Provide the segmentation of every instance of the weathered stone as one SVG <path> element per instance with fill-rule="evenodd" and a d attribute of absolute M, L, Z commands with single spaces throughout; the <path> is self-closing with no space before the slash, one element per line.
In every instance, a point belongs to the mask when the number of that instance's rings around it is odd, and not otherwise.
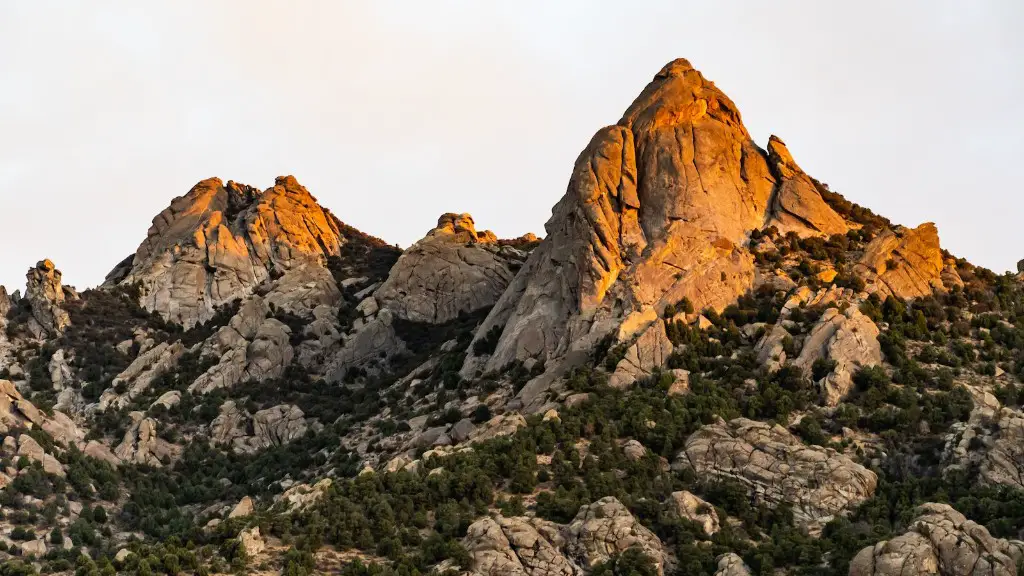
<path fill-rule="evenodd" d="M 974 407 L 967 422 L 953 424 L 947 437 L 944 459 L 951 463 L 947 470 L 958 469 L 976 469 L 981 482 L 992 485 L 1005 485 L 1024 490 L 1024 413 L 1014 408 L 1002 407 L 993 394 L 970 385 L 974 401 Z"/>
<path fill-rule="evenodd" d="M 358 368 L 371 372 L 377 371 L 384 365 L 384 361 L 406 351 L 406 345 L 397 335 L 394 328 L 394 317 L 390 310 L 384 309 L 375 318 L 363 326 L 348 338 L 341 349 L 330 362 L 328 369 L 328 379 L 333 382 L 345 382 L 350 370 Z"/>
<path fill-rule="evenodd" d="M 235 506 L 228 515 L 228 519 L 249 516 L 254 512 L 255 506 L 254 501 L 248 496 L 244 496 Z"/>
<path fill-rule="evenodd" d="M 629 439 L 622 447 L 623 452 L 627 459 L 634 462 L 640 460 L 646 456 L 647 452 L 646 448 L 638 441 L 634 439 Z"/>
<path fill-rule="evenodd" d="M 827 308 L 805 340 L 795 364 L 810 375 L 814 361 L 823 358 L 836 362 L 835 368 L 821 380 L 820 387 L 823 402 L 828 406 L 836 406 L 853 388 L 852 376 L 862 367 L 875 366 L 882 363 L 882 354 L 878 338 L 879 330 L 872 320 L 860 312 L 856 306 L 849 306 L 844 313 L 835 308 Z"/>
<path fill-rule="evenodd" d="M 153 381 L 177 366 L 177 361 L 185 350 L 184 345 L 180 342 L 171 343 L 163 342 L 141 354 L 123 371 L 114 378 L 111 387 L 103 392 L 99 400 L 98 408 L 102 411 L 110 407 L 121 409 L 129 405 L 133 399 L 147 390 Z M 118 394 L 114 388 L 122 385 L 126 387 L 124 394 Z"/>
<path fill-rule="evenodd" d="M 617 365 L 609 380 L 609 385 L 618 388 L 623 388 L 632 385 L 636 380 L 650 376 L 653 370 L 664 365 L 673 351 L 673 346 L 667 336 L 664 322 L 656 321 L 641 334 L 639 338 L 628 348 L 624 357 Z"/>
<path fill-rule="evenodd" d="M 17 455 L 26 457 L 31 461 L 40 463 L 44 472 L 63 478 L 66 476 L 64 466 L 52 455 L 46 452 L 42 446 L 34 439 L 26 434 L 22 434 L 17 438 L 18 446 Z"/>
<path fill-rule="evenodd" d="M 218 415 L 210 424 L 210 438 L 213 443 L 220 445 L 229 445 L 236 452 L 251 453 L 267 447 L 285 444 L 305 435 L 308 425 L 302 411 L 297 406 L 283 404 L 261 410 L 250 416 L 247 412 L 238 408 L 235 402 L 229 400 L 222 404 Z"/>
<path fill-rule="evenodd" d="M 703 426 L 687 439 L 684 450 L 678 455 L 677 465 L 692 468 L 700 477 L 734 480 L 750 489 L 753 498 L 770 506 L 791 504 L 796 523 L 816 534 L 831 519 L 846 512 L 874 494 L 878 479 L 874 473 L 832 449 L 805 444 L 798 438 L 780 426 L 739 418 L 727 423 L 723 421 Z"/>
<path fill-rule="evenodd" d="M 994 538 L 985 527 L 967 519 L 947 504 L 927 503 L 917 507 L 918 516 L 911 524 L 907 532 L 887 541 L 883 541 L 863 549 L 851 560 L 849 572 L 850 576 L 900 576 L 910 574 L 932 574 L 942 576 L 969 576 L 983 574 L 995 576 L 1016 576 L 1020 552 L 1020 543 Z"/>
<path fill-rule="evenodd" d="M 672 493 L 667 503 L 669 511 L 680 518 L 694 522 L 701 526 L 706 536 L 711 536 L 719 531 L 720 527 L 719 518 L 714 506 L 687 491 L 678 491 Z"/>
<path fill-rule="evenodd" d="M 768 225 L 773 225 L 783 234 L 792 231 L 802 236 L 819 235 L 845 234 L 849 228 L 845 221 L 825 202 L 812 179 L 803 172 L 795 162 L 782 140 L 773 135 L 769 140 L 768 146 L 769 164 L 778 182 L 771 206 L 773 216 Z"/>
<path fill-rule="evenodd" d="M 485 423 L 481 424 L 470 436 L 469 441 L 474 442 L 481 442 L 499 437 L 512 435 L 520 428 L 524 427 L 528 424 L 525 419 L 521 414 L 514 412 L 510 412 L 493 417 Z"/>
<path fill-rule="evenodd" d="M 73 379 L 73 375 L 65 349 L 58 349 L 51 357 L 48 365 L 48 369 L 53 389 L 57 390 L 61 390 L 72 385 Z"/>
<path fill-rule="evenodd" d="M 581 576 L 584 572 L 561 552 L 564 542 L 557 525 L 538 519 L 500 517 L 494 518 L 486 517 L 475 522 L 468 529 L 464 544 L 472 559 L 471 572 L 474 576 Z"/>
<path fill-rule="evenodd" d="M 884 230 L 869 243 L 855 269 L 870 284 L 870 288 L 884 295 L 892 294 L 905 299 L 930 295 L 934 289 L 944 289 L 941 277 L 944 270 L 944 264 L 937 229 L 933 223 L 925 223 L 914 229 Z"/>
<path fill-rule="evenodd" d="M 464 418 L 453 425 L 449 433 L 449 435 L 455 443 L 460 443 L 469 439 L 474 431 L 476 430 L 476 426 L 468 419 Z"/>
<path fill-rule="evenodd" d="M 324 264 L 328 256 L 337 255 L 344 241 L 337 222 L 292 176 L 277 178 L 274 186 L 261 193 L 250 187 L 213 178 L 200 182 L 185 196 L 177 198 L 155 218 L 146 238 L 135 253 L 129 270 L 108 275 L 108 282 L 127 284 L 137 283 L 141 289 L 143 306 L 187 327 L 206 321 L 214 315 L 216 307 L 250 295 L 257 285 L 275 274 L 308 263 Z"/>
<path fill-rule="evenodd" d="M 61 283 L 61 272 L 55 268 L 54 263 L 47 259 L 38 262 L 36 266 L 28 271 L 25 298 L 31 310 L 31 317 L 28 323 L 29 332 L 36 338 L 44 338 L 58 336 L 64 332 L 71 322 L 69 314 L 63 307 L 65 300 L 65 292 Z"/>
<path fill-rule="evenodd" d="M 665 559 L 661 543 L 658 537 L 644 526 L 615 497 L 605 497 L 589 505 L 583 506 L 573 520 L 565 529 L 567 555 L 574 559 L 585 569 L 593 568 L 596 564 L 608 561 L 613 555 L 620 554 L 631 548 L 637 548 L 655 562 L 659 574 L 663 574 Z"/>
<path fill-rule="evenodd" d="M 161 467 L 165 461 L 176 459 L 181 452 L 181 448 L 157 436 L 157 424 L 155 420 L 147 417 L 141 412 L 132 412 L 130 416 L 134 424 L 126 431 L 121 443 L 114 449 L 114 454 L 122 461 Z"/>
<path fill-rule="evenodd" d="M 329 478 L 325 478 L 315 483 L 311 488 L 308 484 L 297 484 L 289 488 L 280 496 L 280 500 L 284 502 L 288 511 L 301 511 L 321 500 L 326 494 L 334 482 Z"/>
<path fill-rule="evenodd" d="M 240 543 L 250 558 L 263 552 L 265 545 L 258 526 L 254 526 L 240 532 L 238 538 Z"/>
<path fill-rule="evenodd" d="M 500 251 L 495 244 L 496 240 L 490 232 L 476 232 L 471 215 L 444 214 L 439 218 L 437 226 L 422 239 L 403 252 L 384 283 L 375 293 L 375 297 L 382 307 L 389 308 L 399 318 L 418 322 L 443 323 L 456 319 L 460 314 L 473 312 L 493 305 L 505 290 L 515 273 L 507 251 Z"/>
<path fill-rule="evenodd" d="M 22 542 L 20 546 L 23 555 L 28 556 L 34 556 L 40 558 L 46 554 L 47 548 L 44 539 L 38 539 L 30 541 Z"/>
<path fill-rule="evenodd" d="M 743 561 L 741 557 L 734 553 L 730 552 L 722 555 L 717 558 L 717 569 L 714 576 L 752 576 L 752 573 L 747 565 Z"/>
<path fill-rule="evenodd" d="M 181 391 L 173 390 L 164 393 L 156 400 L 151 404 L 150 409 L 154 408 L 161 405 L 165 410 L 169 410 L 180 403 L 181 397 Z"/>

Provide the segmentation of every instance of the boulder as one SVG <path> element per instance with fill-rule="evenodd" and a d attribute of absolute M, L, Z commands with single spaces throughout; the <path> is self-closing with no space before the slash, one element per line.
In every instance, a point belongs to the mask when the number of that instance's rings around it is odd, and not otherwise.
<path fill-rule="evenodd" d="M 638 441 L 634 439 L 626 441 L 622 448 L 624 454 L 627 459 L 634 462 L 641 460 L 647 453 L 647 449 Z"/>
<path fill-rule="evenodd" d="M 584 572 L 563 554 L 564 540 L 557 525 L 535 518 L 507 518 L 499 516 L 495 518 L 486 517 L 476 521 L 468 529 L 463 544 L 471 558 L 471 575 L 476 576 L 581 576 Z"/>
<path fill-rule="evenodd" d="M 161 467 L 165 461 L 176 459 L 180 454 L 182 448 L 161 438 L 157 434 L 157 422 L 152 418 L 145 417 L 145 413 L 133 411 L 130 415 L 133 423 L 126 432 L 121 442 L 114 450 L 114 455 L 122 461 Z"/>
<path fill-rule="evenodd" d="M 492 233 L 476 231 L 472 217 L 468 214 L 447 214 L 440 216 L 436 227 L 422 239 L 406 249 L 391 270 L 387 279 L 375 293 L 375 297 L 382 307 L 388 308 L 399 318 L 416 322 L 443 323 L 456 319 L 461 315 L 492 306 L 502 294 L 515 274 L 514 267 L 519 264 L 512 251 L 501 250 Z"/>
<path fill-rule="evenodd" d="M 741 557 L 734 553 L 730 552 L 722 555 L 717 558 L 717 569 L 714 576 L 752 576 L 751 570 L 743 561 Z"/>
<path fill-rule="evenodd" d="M 40 558 L 46 554 L 47 548 L 45 541 L 42 538 L 30 541 L 22 542 L 20 545 L 22 555 L 27 556 L 33 556 Z"/>
<path fill-rule="evenodd" d="M 678 491 L 672 493 L 667 503 L 669 513 L 686 520 L 696 523 L 701 526 L 705 534 L 710 537 L 720 530 L 720 521 L 715 507 L 702 499 L 687 491 Z"/>
<path fill-rule="evenodd" d="M 627 350 L 625 356 L 617 365 L 609 380 L 609 385 L 616 388 L 623 388 L 632 385 L 636 380 L 650 376 L 654 369 L 664 365 L 673 351 L 673 346 L 667 336 L 664 322 L 656 321 L 647 328 Z"/>
<path fill-rule="evenodd" d="M 945 268 L 937 230 L 933 223 L 925 223 L 913 229 L 884 230 L 866 246 L 862 257 L 855 267 L 856 272 L 867 281 L 871 290 L 880 292 L 883 297 L 890 294 L 906 299 L 930 295 L 934 289 L 944 290 L 942 275 Z"/>
<path fill-rule="evenodd" d="M 234 507 L 229 514 L 228 518 L 234 518 L 248 516 L 252 514 L 255 508 L 255 505 L 253 501 L 249 496 L 245 496 Z"/>
<path fill-rule="evenodd" d="M 66 297 L 65 291 L 61 283 L 62 274 L 54 265 L 52 261 L 45 259 L 29 270 L 26 276 L 27 280 L 26 289 L 24 298 L 32 312 L 28 324 L 28 330 L 36 338 L 42 339 L 61 335 L 71 323 L 70 315 L 63 307 Z"/>
<path fill-rule="evenodd" d="M 796 524 L 806 527 L 812 533 L 817 533 L 831 519 L 846 512 L 872 496 L 877 485 L 877 477 L 874 473 L 832 449 L 808 445 L 781 426 L 739 418 L 729 422 L 721 421 L 703 426 L 687 439 L 684 450 L 678 455 L 676 466 L 692 468 L 699 477 L 735 481 L 747 487 L 754 499 L 769 506 L 791 504 Z"/>
<path fill-rule="evenodd" d="M 525 427 L 527 423 L 524 417 L 520 414 L 516 412 L 510 412 L 493 417 L 485 423 L 481 424 L 469 437 L 469 442 L 481 442 L 499 437 L 512 435 L 520 428 Z"/>
<path fill-rule="evenodd" d="M 248 557 L 253 557 L 261 553 L 266 548 L 258 526 L 254 526 L 240 532 L 238 538 Z"/>
<path fill-rule="evenodd" d="M 950 464 L 947 470 L 977 470 L 980 481 L 990 485 L 1004 485 L 1024 490 L 1024 413 L 1014 408 L 1002 407 L 997 399 L 990 393 L 975 387 L 968 387 L 974 398 L 974 407 L 966 423 L 955 423 L 951 428 L 946 440 L 945 459 Z"/>
<path fill-rule="evenodd" d="M 399 337 L 394 328 L 395 317 L 389 309 L 384 309 L 373 318 L 348 337 L 343 346 L 331 360 L 327 368 L 328 380 L 334 382 L 344 382 L 350 378 L 350 370 L 361 369 L 368 372 L 379 372 L 386 364 L 386 360 L 406 351 L 406 344 Z"/>
<path fill-rule="evenodd" d="M 1016 576 L 1018 563 L 1021 559 L 1021 542 L 993 538 L 985 527 L 967 519 L 947 504 L 927 503 L 917 507 L 917 516 L 906 532 L 894 538 L 862 549 L 850 562 L 849 576 L 900 576 L 908 574 L 933 574 L 941 576 L 967 576 L 981 574 L 996 576 Z"/>
<path fill-rule="evenodd" d="M 66 477 L 64 466 L 51 454 L 47 453 L 41 445 L 34 439 L 26 434 L 21 434 L 17 440 L 18 447 L 17 452 L 17 456 L 23 456 L 34 462 L 40 462 L 44 472 L 63 478 Z"/>
<path fill-rule="evenodd" d="M 210 439 L 214 444 L 230 446 L 234 452 L 251 453 L 267 447 L 286 444 L 305 435 L 308 425 L 303 412 L 297 406 L 282 404 L 258 411 L 252 415 L 238 407 L 234 401 L 229 400 L 222 403 L 218 416 L 210 423 Z"/>
<path fill-rule="evenodd" d="M 138 284 L 141 289 L 141 303 L 146 309 L 160 313 L 166 319 L 191 327 L 213 317 L 217 307 L 248 296 L 264 280 L 304 264 L 325 264 L 327 256 L 336 256 L 346 241 L 335 218 L 317 204 L 315 198 L 291 176 L 277 177 L 273 187 L 261 192 L 251 187 L 214 178 L 199 182 L 184 196 L 176 198 L 155 218 L 146 238 L 135 252 L 129 268 L 117 270 L 108 276 L 107 283 Z"/>
<path fill-rule="evenodd" d="M 291 512 L 304 510 L 318 502 L 324 497 L 334 482 L 329 478 L 324 478 L 315 483 L 312 487 L 307 484 L 297 484 L 288 488 L 280 497 L 280 501 L 284 502 L 287 510 Z"/>
<path fill-rule="evenodd" d="M 573 558 L 585 569 L 589 569 L 600 563 L 607 562 L 612 556 L 622 553 L 631 548 L 637 548 L 655 561 L 659 574 L 663 574 L 665 559 L 660 540 L 656 535 L 645 527 L 615 497 L 605 497 L 589 505 L 582 506 L 575 518 L 565 529 L 567 555 Z"/>

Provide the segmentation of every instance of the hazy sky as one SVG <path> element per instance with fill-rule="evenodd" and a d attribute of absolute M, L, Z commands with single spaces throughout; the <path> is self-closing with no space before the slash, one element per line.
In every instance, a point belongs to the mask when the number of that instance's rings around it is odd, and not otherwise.
<path fill-rule="evenodd" d="M 770 134 L 780 135 L 805 170 L 853 200 L 908 226 L 935 220 L 945 248 L 1000 272 L 1024 256 L 1021 221 L 1024 207 L 1019 172 L 1024 145 L 1024 2 L 943 1 L 895 2 L 651 2 L 594 1 L 428 2 L 82 1 L 0 0 L 0 283 L 21 289 L 27 267 L 48 256 L 64 271 L 65 281 L 81 288 L 96 284 L 144 238 L 152 217 L 199 180 L 214 175 L 266 189 L 277 175 L 292 174 L 343 221 L 405 247 L 422 236 L 444 211 L 471 212 L 479 226 L 505 236 L 539 232 L 565 187 L 575 158 L 599 127 L 613 123 L 665 62 L 684 56 L 735 100 L 754 139 L 764 146 Z"/>

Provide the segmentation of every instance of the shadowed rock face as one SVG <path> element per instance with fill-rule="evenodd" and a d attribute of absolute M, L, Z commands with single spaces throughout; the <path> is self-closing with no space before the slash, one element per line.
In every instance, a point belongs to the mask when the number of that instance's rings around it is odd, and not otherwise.
<path fill-rule="evenodd" d="M 55 337 L 61 335 L 71 323 L 70 316 L 63 306 L 66 299 L 65 292 L 61 282 L 62 275 L 51 260 L 45 259 L 29 270 L 26 276 L 27 280 L 25 298 L 31 309 L 31 316 L 28 323 L 28 329 L 35 338 Z"/>
<path fill-rule="evenodd" d="M 116 270 L 110 280 L 122 284 L 139 283 L 143 306 L 187 327 L 211 318 L 215 307 L 250 294 L 256 285 L 275 274 L 285 272 L 303 263 L 315 262 L 323 264 L 327 256 L 337 255 L 344 240 L 335 221 L 292 176 L 276 178 L 275 186 L 261 193 L 253 188 L 229 181 L 225 186 L 218 177 L 201 181 L 185 196 L 177 198 L 155 218 L 147 236 L 136 252 L 129 270 Z"/>
<path fill-rule="evenodd" d="M 547 235 L 495 306 L 479 334 L 485 334 L 494 326 L 504 327 L 501 338 L 485 369 L 496 369 L 516 359 L 560 357 L 571 350 L 585 349 L 632 317 L 628 330 L 619 330 L 619 340 L 627 340 L 649 326 L 666 305 L 688 298 L 696 308 L 724 308 L 754 284 L 753 258 L 743 246 L 749 231 L 773 223 L 804 236 L 847 231 L 845 222 L 825 202 L 779 140 L 773 140 L 770 155 L 756 145 L 744 127 L 735 104 L 684 59 L 667 64 L 625 113 L 617 125 L 600 129 L 577 160 L 566 194 L 555 206 L 546 227 Z"/>

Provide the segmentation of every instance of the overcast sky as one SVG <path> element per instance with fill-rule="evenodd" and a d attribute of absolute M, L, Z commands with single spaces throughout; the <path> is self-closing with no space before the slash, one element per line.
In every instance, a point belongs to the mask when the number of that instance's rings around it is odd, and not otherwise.
<path fill-rule="evenodd" d="M 598 128 L 614 122 L 664 63 L 685 56 L 735 101 L 757 143 L 779 134 L 805 170 L 852 200 L 908 226 L 935 220 L 946 249 L 1001 272 L 1024 257 L 1020 169 L 1024 143 L 1024 1 L 829 2 L 631 2 L 611 1 L 419 2 L 95 1 L 0 1 L 0 283 L 21 289 L 27 267 L 49 256 L 79 289 L 96 284 L 144 238 L 153 216 L 203 177 L 218 176 L 266 189 L 277 175 L 292 174 L 345 222 L 404 247 L 421 237 L 444 211 L 471 212 L 479 226 L 505 236 L 539 232 L 565 187 L 575 158 Z"/>

